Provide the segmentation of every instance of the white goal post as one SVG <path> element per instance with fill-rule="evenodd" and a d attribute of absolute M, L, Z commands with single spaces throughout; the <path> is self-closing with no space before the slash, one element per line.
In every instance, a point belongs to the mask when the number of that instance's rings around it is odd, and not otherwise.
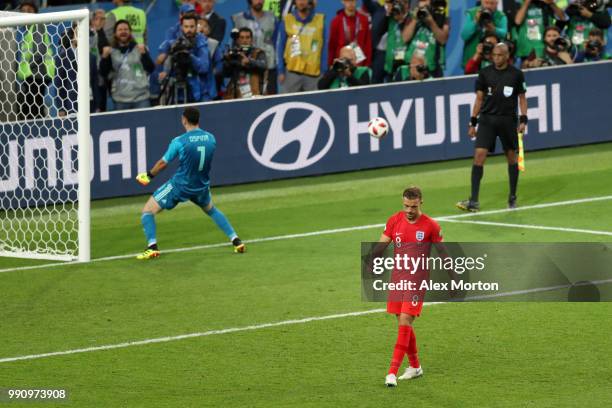
<path fill-rule="evenodd" d="M 62 12 L 31 14 L 0 12 L 0 256 L 40 259 L 90 261 L 90 186 L 91 148 L 89 119 L 90 80 L 89 10 L 83 9 Z"/>

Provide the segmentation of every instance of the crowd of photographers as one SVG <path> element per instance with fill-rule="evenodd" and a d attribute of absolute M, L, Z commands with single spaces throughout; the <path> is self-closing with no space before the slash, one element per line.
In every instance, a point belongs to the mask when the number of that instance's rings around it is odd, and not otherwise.
<path fill-rule="evenodd" d="M 215 0 L 177 0 L 179 19 L 165 34 L 165 38 L 157 50 L 150 51 L 145 45 L 147 36 L 146 14 L 127 0 L 113 0 L 116 8 L 105 14 L 103 10 L 92 12 L 90 44 L 96 67 L 93 84 L 92 111 L 104 111 L 107 105 L 106 98 L 111 97 L 115 109 L 143 108 L 153 105 L 245 98 L 274 94 L 349 87 L 387 82 L 425 80 L 443 76 L 446 65 L 446 46 L 451 28 L 447 0 L 336 0 L 341 7 L 326 30 L 325 16 L 317 11 L 317 0 L 246 0 L 245 10 L 226 19 L 214 11 Z M 608 8 L 612 6 L 612 0 L 480 0 L 475 7 L 467 10 L 460 33 L 463 44 L 462 68 L 466 74 L 473 74 L 491 64 L 492 48 L 499 42 L 508 43 L 513 63 L 524 68 L 533 68 L 607 59 L 606 48 L 607 30 L 611 23 Z M 35 4 L 35 0 L 22 0 L 22 11 Z M 222 43 L 228 29 L 231 35 L 227 45 Z M 24 77 L 24 83 L 34 81 Z"/>
<path fill-rule="evenodd" d="M 246 0 L 246 11 L 232 15 L 228 26 L 232 28 L 230 44 L 222 50 L 219 44 L 222 38 L 211 38 L 209 23 L 214 7 L 214 0 L 196 0 L 204 8 L 198 13 L 191 1 L 182 3 L 180 27 L 170 29 L 165 42 L 160 47 L 157 63 L 162 65 L 160 95 L 160 103 L 246 98 L 263 95 L 349 87 L 387 82 L 424 80 L 443 76 L 446 65 L 446 47 L 451 27 L 446 0 L 336 0 L 341 7 L 326 31 L 324 15 L 317 12 L 317 0 Z M 612 6 L 611 0 L 483 0 L 468 11 L 460 32 L 464 44 L 462 66 L 466 74 L 474 74 L 491 63 L 491 53 L 495 43 L 504 42 L 511 48 L 513 62 L 524 69 L 606 59 L 605 47 L 610 18 L 607 7 Z M 214 53 L 210 48 L 211 40 L 215 43 Z M 327 50 L 327 60 L 322 57 Z"/>

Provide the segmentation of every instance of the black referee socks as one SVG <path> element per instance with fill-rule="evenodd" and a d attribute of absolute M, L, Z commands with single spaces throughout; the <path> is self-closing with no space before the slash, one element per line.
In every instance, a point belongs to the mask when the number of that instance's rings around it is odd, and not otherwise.
<path fill-rule="evenodd" d="M 510 187 L 510 196 L 512 197 L 516 196 L 516 193 L 519 175 L 518 163 L 514 163 L 516 164 L 508 165 L 509 187 Z"/>
<path fill-rule="evenodd" d="M 474 202 L 478 202 L 479 191 L 480 187 L 480 183 L 483 176 L 483 166 L 473 165 L 472 169 L 471 178 L 471 195 L 470 200 Z M 517 169 L 518 172 L 518 166 Z"/>

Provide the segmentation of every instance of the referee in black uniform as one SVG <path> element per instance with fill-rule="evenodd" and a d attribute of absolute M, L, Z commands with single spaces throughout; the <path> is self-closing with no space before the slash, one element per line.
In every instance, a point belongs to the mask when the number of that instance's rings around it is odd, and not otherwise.
<path fill-rule="evenodd" d="M 526 86 L 523 73 L 520 69 L 508 64 L 509 56 L 509 50 L 507 44 L 499 43 L 493 49 L 493 65 L 485 68 L 480 71 L 476 84 L 476 98 L 470 122 L 469 133 L 471 138 L 476 138 L 474 158 L 471 176 L 471 195 L 469 199 L 458 202 L 456 206 L 461 210 L 475 212 L 480 210 L 479 195 L 480 184 L 483 174 L 483 168 L 488 152 L 494 152 L 498 135 L 507 159 L 510 190 L 508 201 L 508 208 L 516 208 L 516 193 L 519 173 L 517 157 L 518 143 L 518 132 L 524 132 L 527 122 L 527 115 Z M 517 105 L 520 105 L 520 115 L 517 128 Z"/>

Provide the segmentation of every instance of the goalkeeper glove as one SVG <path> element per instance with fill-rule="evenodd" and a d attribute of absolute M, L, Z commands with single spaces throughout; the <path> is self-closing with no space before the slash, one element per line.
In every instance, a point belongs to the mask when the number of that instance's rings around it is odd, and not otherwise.
<path fill-rule="evenodd" d="M 149 172 L 145 172 L 147 173 L 141 173 L 137 175 L 136 179 L 141 185 L 146 186 L 150 183 L 151 180 L 154 176 Z"/>

